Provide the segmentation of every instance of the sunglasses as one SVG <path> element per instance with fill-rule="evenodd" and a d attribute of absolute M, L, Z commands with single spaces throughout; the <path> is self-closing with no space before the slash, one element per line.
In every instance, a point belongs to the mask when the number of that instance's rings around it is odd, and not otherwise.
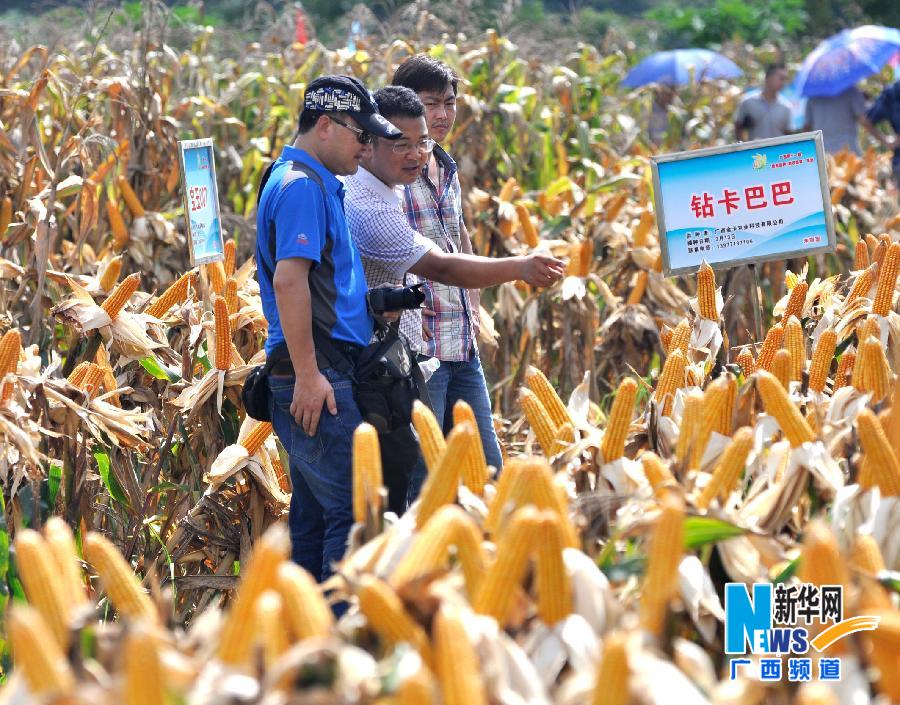
<path fill-rule="evenodd" d="M 373 143 L 374 139 L 374 135 L 364 130 L 352 126 L 329 115 L 328 119 L 337 124 L 351 131 L 356 134 L 356 138 L 359 143 L 363 145 L 369 145 Z"/>

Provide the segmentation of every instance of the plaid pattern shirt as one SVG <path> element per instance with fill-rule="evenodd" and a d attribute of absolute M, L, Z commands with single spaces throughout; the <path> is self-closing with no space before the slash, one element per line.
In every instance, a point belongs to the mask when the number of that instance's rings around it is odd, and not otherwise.
<path fill-rule="evenodd" d="M 433 150 L 439 166 L 439 185 L 435 186 L 429 177 L 427 165 L 414 183 L 404 188 L 403 209 L 411 226 L 442 250 L 449 253 L 460 252 L 462 215 L 461 189 L 455 162 L 439 145 Z M 471 306 L 467 290 L 425 279 L 426 307 L 435 312 L 435 317 L 424 316 L 422 321 L 433 337 L 424 341 L 422 352 L 443 361 L 469 361 L 475 356 L 475 339 L 473 333 Z"/>
<path fill-rule="evenodd" d="M 349 230 L 354 243 L 361 256 L 368 288 L 404 286 L 419 283 L 419 278 L 407 271 L 429 251 L 435 248 L 434 244 L 410 227 L 401 209 L 401 190 L 390 188 L 362 166 L 356 173 L 344 180 L 346 192 L 344 204 Z M 413 351 L 423 351 L 421 310 L 405 310 L 400 317 L 400 331 L 407 339 Z"/>

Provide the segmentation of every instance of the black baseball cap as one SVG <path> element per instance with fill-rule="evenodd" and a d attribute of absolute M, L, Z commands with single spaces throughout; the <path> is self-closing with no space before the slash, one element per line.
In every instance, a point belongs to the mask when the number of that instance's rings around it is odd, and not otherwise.
<path fill-rule="evenodd" d="M 317 78 L 308 84 L 304 98 L 304 109 L 322 113 L 337 112 L 345 113 L 353 117 L 362 129 L 376 136 L 388 139 L 397 139 L 404 134 L 382 116 L 371 94 L 359 80 L 353 77 L 342 75 L 330 75 Z"/>

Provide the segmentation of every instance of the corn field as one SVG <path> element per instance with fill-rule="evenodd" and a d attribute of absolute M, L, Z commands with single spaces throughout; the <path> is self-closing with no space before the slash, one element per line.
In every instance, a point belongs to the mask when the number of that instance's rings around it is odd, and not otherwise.
<path fill-rule="evenodd" d="M 124 50 L 78 43 L 64 49 L 0 47 L 0 582 L 4 702 L 488 704 L 835 704 L 900 702 L 900 216 L 888 186 L 889 156 L 839 154 L 828 162 L 839 248 L 790 268 L 774 263 L 764 268 L 765 339 L 753 340 L 752 304 L 738 270 L 673 279 L 662 276 L 643 123 L 650 98 L 616 87 L 632 57 L 583 46 L 557 66 L 534 62 L 498 34 L 434 44 L 403 40 L 335 51 L 320 45 L 248 46 L 239 63 L 210 52 L 211 31 L 198 30 L 190 50 L 178 51 L 144 31 Z M 484 293 L 480 339 L 507 464 L 496 481 L 487 468 L 471 409 L 459 403 L 447 437 L 427 408 L 417 405 L 413 417 L 429 472 L 420 500 L 402 518 L 386 512 L 376 432 L 364 424 L 354 435 L 354 526 L 346 558 L 322 587 L 288 559 L 289 472 L 271 426 L 245 417 L 239 396 L 243 380 L 264 358 L 266 327 L 254 273 L 256 186 L 265 167 L 292 138 L 305 84 L 320 73 L 353 73 L 374 89 L 409 55 L 424 49 L 453 65 L 464 80 L 450 150 L 459 161 L 469 227 L 478 253 L 501 257 L 544 248 L 568 260 L 567 276 L 549 291 L 512 283 Z M 750 674 L 730 681 L 723 646 L 723 584 L 761 582 L 843 586 L 845 616 L 880 616 L 880 627 L 832 645 L 816 656 L 842 658 L 840 683 L 761 682 Z M 191 269 L 185 236 L 176 140 L 214 136 L 226 251 L 226 261 Z M 733 85 L 694 86 L 672 116 L 672 149 L 722 143 L 740 92 Z"/>

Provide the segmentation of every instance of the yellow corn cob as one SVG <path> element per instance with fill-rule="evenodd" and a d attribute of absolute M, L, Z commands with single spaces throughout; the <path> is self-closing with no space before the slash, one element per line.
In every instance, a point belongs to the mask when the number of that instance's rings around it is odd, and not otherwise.
<path fill-rule="evenodd" d="M 626 645 L 626 636 L 618 631 L 606 636 L 604 640 L 602 656 L 596 679 L 591 705 L 629 705 L 631 701 L 629 685 L 629 669 Z"/>
<path fill-rule="evenodd" d="M 785 348 L 789 351 L 791 360 L 790 379 L 796 381 L 801 380 L 806 360 L 806 349 L 805 338 L 802 326 L 799 320 L 795 317 L 791 317 L 787 322 L 784 333 L 784 342 Z"/>
<path fill-rule="evenodd" d="M 626 202 L 628 196 L 625 192 L 621 192 L 614 195 L 605 203 L 603 210 L 603 215 L 605 220 L 610 223 L 614 221 Z"/>
<path fill-rule="evenodd" d="M 675 483 L 675 479 L 667 466 L 657 454 L 646 450 L 640 457 L 644 473 L 655 493 L 660 494 L 660 490 L 666 485 Z"/>
<path fill-rule="evenodd" d="M 855 300 L 861 296 L 867 296 L 872 286 L 875 282 L 875 273 L 876 265 L 873 264 L 856 277 L 854 283 L 845 299 L 844 304 L 845 309 L 851 305 Z"/>
<path fill-rule="evenodd" d="M 850 555 L 851 564 L 860 569 L 874 575 L 886 569 L 884 560 L 877 542 L 871 534 L 857 534 L 854 540 L 853 548 Z"/>
<path fill-rule="evenodd" d="M 856 242 L 855 253 L 854 270 L 859 271 L 867 268 L 870 264 L 869 251 L 867 245 L 862 239 Z"/>
<path fill-rule="evenodd" d="M 416 520 L 417 529 L 421 529 L 436 511 L 442 506 L 453 502 L 456 498 L 460 482 L 461 469 L 459 459 L 463 453 L 468 441 L 463 430 L 469 428 L 468 423 L 452 429 L 447 439 L 447 446 L 436 469 L 429 474 L 422 489 Z"/>
<path fill-rule="evenodd" d="M 333 613 L 325 601 L 319 588 L 312 576 L 297 564 L 286 561 L 279 566 L 277 572 L 277 586 L 282 599 L 286 620 L 296 640 L 325 636 L 329 633 L 334 622 Z"/>
<path fill-rule="evenodd" d="M 817 682 L 809 682 L 801 685 L 793 701 L 793 705 L 840 705 L 839 701 L 834 693 L 826 684 Z"/>
<path fill-rule="evenodd" d="M 767 334 L 762 346 L 756 362 L 756 370 L 769 370 L 777 351 L 782 347 L 784 327 L 780 322 L 771 327 Z"/>
<path fill-rule="evenodd" d="M 646 270 L 642 270 L 637 273 L 635 280 L 635 283 L 627 299 L 626 303 L 629 305 L 636 305 L 640 303 L 644 295 L 648 279 L 648 273 Z"/>
<path fill-rule="evenodd" d="M 592 239 L 588 238 L 578 245 L 578 252 L 577 267 L 574 273 L 576 276 L 585 277 L 590 274 L 593 258 L 594 244 Z"/>
<path fill-rule="evenodd" d="M 745 377 L 748 377 L 755 372 L 755 365 L 752 351 L 749 348 L 745 347 L 740 352 L 737 357 L 736 362 L 740 366 Z"/>
<path fill-rule="evenodd" d="M 678 589 L 678 569 L 683 553 L 683 523 L 684 513 L 682 505 L 671 496 L 667 496 L 663 501 L 661 513 L 655 524 L 649 546 L 644 584 L 641 594 L 640 611 L 641 624 L 650 633 L 657 636 L 662 634 L 669 602 Z"/>
<path fill-rule="evenodd" d="M 174 282 L 146 309 L 146 313 L 157 318 L 166 313 L 173 306 L 186 300 L 188 295 L 189 288 L 193 285 L 196 276 L 195 272 L 187 272 Z"/>
<path fill-rule="evenodd" d="M 756 382 L 766 410 L 769 414 L 775 418 L 792 447 L 797 447 L 807 442 L 815 441 L 815 435 L 798 409 L 789 398 L 786 390 L 773 375 L 763 370 L 756 372 Z"/>
<path fill-rule="evenodd" d="M 236 255 L 236 241 L 232 238 L 224 242 L 224 251 L 223 272 L 226 277 L 230 277 L 235 273 Z"/>
<path fill-rule="evenodd" d="M 273 428 L 271 422 L 257 422 L 246 436 L 239 442 L 247 451 L 250 456 L 254 455 L 263 445 L 266 439 L 271 435 Z"/>
<path fill-rule="evenodd" d="M 37 698 L 53 694 L 66 694 L 74 688 L 75 680 L 64 654 L 39 612 L 25 605 L 15 604 L 9 611 L 7 628 L 15 665 L 22 672 L 30 694 Z"/>
<path fill-rule="evenodd" d="M 63 596 L 68 602 L 77 607 L 83 604 L 87 601 L 81 567 L 77 552 L 75 541 L 71 530 L 64 520 L 57 516 L 48 518 L 44 528 L 45 540 L 54 564 L 54 570 L 53 575 L 58 576 L 58 580 Z"/>
<path fill-rule="evenodd" d="M 63 592 L 54 561 L 47 545 L 40 533 L 30 529 L 22 529 L 15 540 L 17 567 L 29 601 L 37 609 L 52 632 L 56 642 L 64 650 L 69 642 L 69 622 L 71 614 L 71 603 Z"/>
<path fill-rule="evenodd" d="M 696 390 L 689 393 L 685 399 L 676 449 L 676 458 L 681 463 L 687 463 L 690 450 L 698 443 L 704 420 L 704 396 L 702 392 Z"/>
<path fill-rule="evenodd" d="M 525 460 L 516 458 L 506 463 L 497 483 L 495 495 L 489 506 L 488 514 L 484 523 L 485 532 L 490 535 L 495 535 L 499 528 L 505 512 L 509 509 L 511 490 L 516 479 L 526 466 Z"/>
<path fill-rule="evenodd" d="M 809 388 L 815 392 L 823 392 L 837 344 L 837 336 L 834 328 L 828 328 L 821 333 L 814 351 L 809 376 Z"/>
<path fill-rule="evenodd" d="M 229 314 L 237 312 L 239 306 L 239 302 L 237 294 L 237 282 L 233 277 L 229 277 L 226 282 L 225 287 L 224 296 Z"/>
<path fill-rule="evenodd" d="M 121 701 L 126 705 L 162 705 L 165 701 L 165 684 L 158 646 L 158 638 L 144 629 L 136 628 L 128 632 L 125 642 L 125 676 Z"/>
<path fill-rule="evenodd" d="M 805 301 L 808 290 L 808 285 L 805 281 L 797 284 L 791 291 L 782 320 L 787 321 L 793 316 L 797 316 L 798 320 L 802 318 L 805 305 Z"/>
<path fill-rule="evenodd" d="M 272 589 L 267 589 L 257 598 L 254 608 L 254 618 L 257 628 L 257 637 L 256 642 L 261 648 L 261 654 L 266 668 L 270 670 L 275 663 L 288 647 L 287 638 L 284 625 L 283 602 L 278 592 Z"/>
<path fill-rule="evenodd" d="M 718 417 L 714 421 L 713 430 L 722 435 L 731 436 L 733 421 L 735 403 L 736 403 L 738 388 L 736 376 L 730 373 L 726 373 L 723 378 L 724 382 L 724 399 Z"/>
<path fill-rule="evenodd" d="M 386 584 L 372 575 L 363 575 L 360 579 L 357 593 L 360 610 L 366 618 L 370 627 L 385 639 L 393 643 L 407 642 L 413 646 L 430 667 L 433 663 L 432 654 L 427 637 L 422 627 L 410 617 L 396 593 Z"/>
<path fill-rule="evenodd" d="M 872 312 L 877 315 L 886 316 L 890 310 L 892 306 L 898 273 L 900 269 L 900 241 L 890 245 L 879 269 L 877 287 Z"/>
<path fill-rule="evenodd" d="M 125 176 L 119 176 L 117 180 L 117 184 L 124 200 L 132 214 L 136 218 L 145 216 L 145 210 L 137 195 Z"/>
<path fill-rule="evenodd" d="M 880 327 L 877 318 L 874 316 L 869 316 L 857 324 L 856 331 L 857 343 L 860 343 L 870 336 L 880 338 Z"/>
<path fill-rule="evenodd" d="M 689 322 L 684 318 L 676 327 L 673 332 L 668 354 L 671 355 L 675 350 L 679 350 L 687 357 L 691 335 L 691 327 Z"/>
<path fill-rule="evenodd" d="M 416 400 L 413 405 L 412 418 L 419 440 L 420 448 L 429 473 L 433 472 L 437 466 L 446 448 L 446 442 L 442 430 L 430 409 L 422 401 Z"/>
<path fill-rule="evenodd" d="M 732 442 L 723 454 L 719 463 L 716 467 L 709 482 L 697 499 L 696 506 L 701 509 L 707 508 L 713 499 L 717 498 L 721 501 L 725 501 L 737 483 L 746 466 L 746 461 L 753 444 L 753 431 L 748 427 L 743 427 L 736 432 Z"/>
<path fill-rule="evenodd" d="M 381 452 L 376 428 L 367 423 L 361 423 L 354 432 L 352 461 L 353 477 L 353 506 L 354 522 L 365 523 L 370 506 L 375 516 L 380 515 L 381 505 L 380 491 L 383 485 Z"/>
<path fill-rule="evenodd" d="M 785 274 L 785 284 L 788 291 L 791 291 L 800 282 L 798 275 L 793 272 L 789 270 Z"/>
<path fill-rule="evenodd" d="M 138 288 L 140 284 L 141 274 L 136 272 L 128 276 L 114 288 L 110 294 L 102 304 L 102 308 L 109 315 L 112 320 L 115 320 L 125 305 Z"/>
<path fill-rule="evenodd" d="M 849 377 L 854 367 L 857 355 L 853 350 L 847 350 L 841 356 L 838 363 L 833 390 L 835 391 L 849 383 Z"/>
<path fill-rule="evenodd" d="M 85 560 L 94 567 L 111 602 L 118 612 L 133 621 L 145 621 L 155 624 L 159 621 L 158 613 L 151 599 L 142 589 L 139 581 L 130 566 L 110 541 L 100 534 L 92 531 L 85 536 L 83 546 Z"/>
<path fill-rule="evenodd" d="M 251 655 L 252 637 L 255 627 L 253 620 L 256 601 L 263 591 L 276 586 L 279 567 L 287 557 L 290 543 L 285 526 L 276 523 L 266 531 L 254 547 L 246 569 L 242 569 L 242 580 L 231 608 L 225 619 L 219 639 L 218 657 L 224 664 L 239 666 L 247 663 Z"/>
<path fill-rule="evenodd" d="M 563 452 L 573 444 L 576 440 L 575 429 L 571 423 L 565 422 L 557 431 L 553 441 L 553 446 L 550 455 L 553 456 Z"/>
<path fill-rule="evenodd" d="M 659 334 L 663 350 L 667 355 L 669 351 L 673 335 L 673 330 L 667 325 L 665 325 Z"/>
<path fill-rule="evenodd" d="M 846 594 L 849 587 L 849 578 L 845 562 L 839 550 L 834 534 L 828 526 L 820 520 L 813 520 L 806 526 L 798 576 L 801 581 L 815 584 L 820 587 L 826 585 L 841 585 Z M 846 649 L 846 645 L 839 642 L 836 646 L 829 648 L 825 653 L 841 653 Z M 811 632 L 819 632 L 819 628 L 814 626 Z"/>
<path fill-rule="evenodd" d="M 126 247 L 130 239 L 130 235 L 121 213 L 116 203 L 110 200 L 106 201 L 107 216 L 113 236 L 113 250 L 119 251 Z"/>
<path fill-rule="evenodd" d="M 122 256 L 118 255 L 110 260 L 103 272 L 100 278 L 100 286 L 103 291 L 108 292 L 112 290 L 118 280 L 122 267 Z"/>
<path fill-rule="evenodd" d="M 108 354 L 105 347 L 100 345 L 95 356 L 96 363 L 100 368 L 102 372 L 102 384 L 106 391 L 110 392 L 117 389 L 118 385 L 114 373 L 110 364 Z M 108 400 L 115 405 L 119 406 L 119 395 L 115 394 L 108 397 Z"/>
<path fill-rule="evenodd" d="M 548 412 L 535 394 L 529 388 L 522 388 L 520 392 L 520 400 L 526 418 L 529 424 L 534 431 L 538 441 L 545 454 L 549 455 L 552 453 L 554 440 L 558 428 L 550 417 Z"/>
<path fill-rule="evenodd" d="M 479 495 L 483 493 L 484 483 L 488 474 L 486 461 L 475 415 L 470 405 L 463 400 L 458 400 L 453 407 L 453 419 L 454 425 L 469 423 L 476 434 L 470 450 L 471 458 L 464 460 L 465 464 L 462 474 L 463 481 L 471 490 Z"/>
<path fill-rule="evenodd" d="M 515 507 L 533 505 L 540 509 L 548 509 L 557 512 L 563 522 L 568 544 L 573 547 L 580 547 L 578 535 L 568 515 L 568 505 L 565 492 L 560 492 L 555 482 L 551 468 L 545 459 L 537 457 L 521 460 L 521 465 L 516 472 L 516 476 L 508 492 L 508 501 Z M 497 525 L 491 524 L 492 528 Z M 489 519 L 494 519 L 489 515 Z"/>
<path fill-rule="evenodd" d="M 625 442 L 633 411 L 637 390 L 637 384 L 634 379 L 627 377 L 621 382 L 611 408 L 607 425 L 601 445 L 604 461 L 608 463 L 621 458 L 624 453 Z"/>
<path fill-rule="evenodd" d="M 853 369 L 851 384 L 860 392 L 866 394 L 871 393 L 873 403 L 877 403 L 886 397 L 890 390 L 892 379 L 890 368 L 879 340 L 870 335 L 860 346 Z"/>
<path fill-rule="evenodd" d="M 216 344 L 215 359 L 216 368 L 223 371 L 228 371 L 231 367 L 231 332 L 230 321 L 226 302 L 224 298 L 220 296 L 216 296 L 214 302 L 215 340 Z"/>
<path fill-rule="evenodd" d="M 857 416 L 857 427 L 867 477 L 865 482 L 861 472 L 860 485 L 867 487 L 873 484 L 878 486 L 883 497 L 891 497 L 900 495 L 900 463 L 896 449 L 892 448 L 884 429 L 879 421 L 872 411 L 864 408 Z"/>
<path fill-rule="evenodd" d="M 874 264 L 879 267 L 882 265 L 885 256 L 888 248 L 888 244 L 884 240 L 880 239 L 877 246 L 875 247 L 872 259 Z"/>
<path fill-rule="evenodd" d="M 661 253 L 659 253 L 653 263 L 652 267 L 652 271 L 661 273 L 663 270 L 663 261 Z"/>
<path fill-rule="evenodd" d="M 552 626 L 571 614 L 573 607 L 571 582 L 563 561 L 562 553 L 565 546 L 564 532 L 559 516 L 554 512 L 542 512 L 535 534 L 537 547 L 536 564 L 538 601 L 537 607 L 538 615 L 545 624 Z"/>
<path fill-rule="evenodd" d="M 410 582 L 444 568 L 447 562 L 448 550 L 452 547 L 456 547 L 458 557 L 463 569 L 469 594 L 473 596 L 479 587 L 483 577 L 486 561 L 485 555 L 481 545 L 480 533 L 474 521 L 465 511 L 454 505 L 445 505 L 436 512 L 417 535 L 412 546 L 396 568 L 390 578 L 390 584 L 397 589 Z"/>
<path fill-rule="evenodd" d="M 488 700 L 481 674 L 479 658 L 471 642 L 457 610 L 446 605 L 438 611 L 434 621 L 435 666 L 442 698 L 443 705 L 487 705 Z"/>
<path fill-rule="evenodd" d="M 4 382 L 5 377 L 10 374 L 16 374 L 21 353 L 21 333 L 16 329 L 10 329 L 0 340 L 0 386 L 2 390 L 0 394 L 0 405 L 4 405 L 11 398 L 15 388 L 15 382 Z"/>
<path fill-rule="evenodd" d="M 420 667 L 415 673 L 405 679 L 398 687 L 395 699 L 395 705 L 431 705 L 434 701 L 435 683 L 430 671 L 424 667 Z"/>
<path fill-rule="evenodd" d="M 792 360 L 792 356 L 789 350 L 782 349 L 776 352 L 775 357 L 770 367 L 770 371 L 778 380 L 785 389 L 787 389 L 791 378 Z"/>
<path fill-rule="evenodd" d="M 514 196 L 514 194 L 518 186 L 516 179 L 513 177 L 509 177 L 503 185 L 497 198 L 501 201 L 511 202 Z"/>
<path fill-rule="evenodd" d="M 869 654 L 869 661 L 877 670 L 880 676 L 877 687 L 880 693 L 886 697 L 887 701 L 893 703 L 900 702 L 900 643 L 900 611 L 894 608 L 867 610 L 866 613 L 880 618 L 878 629 L 867 633 L 867 640 L 871 643 L 872 648 Z"/>
<path fill-rule="evenodd" d="M 4 234 L 12 220 L 12 200 L 8 195 L 0 201 L 0 237 Z"/>
<path fill-rule="evenodd" d="M 88 397 L 96 396 L 100 389 L 104 374 L 103 369 L 94 363 L 88 363 L 88 368 L 85 373 L 84 377 L 80 386 Z"/>
<path fill-rule="evenodd" d="M 639 222 L 632 232 L 632 245 L 634 248 L 647 247 L 648 243 L 647 236 L 655 221 L 654 215 L 650 210 L 646 210 L 641 213 Z"/>
<path fill-rule="evenodd" d="M 891 405 L 884 423 L 884 430 L 891 446 L 895 448 L 900 448 L 900 375 L 898 375 L 895 382 L 891 400 Z"/>
<path fill-rule="evenodd" d="M 529 367 L 525 377 L 526 384 L 544 407 L 553 423 L 554 429 L 558 429 L 564 423 L 572 421 L 564 404 L 555 390 L 541 371 L 533 367 Z"/>
<path fill-rule="evenodd" d="M 505 625 L 511 608 L 516 589 L 523 579 L 534 544 L 541 518 L 540 512 L 532 507 L 524 507 L 515 512 L 500 537 L 494 562 L 489 568 L 473 602 L 473 607 L 477 613 L 492 616 L 502 628 Z"/>
<path fill-rule="evenodd" d="M 698 307 L 701 318 L 716 321 L 718 320 L 718 313 L 716 307 L 716 284 L 714 272 L 710 265 L 704 260 L 697 274 L 697 291 Z"/>
<path fill-rule="evenodd" d="M 674 335 L 673 337 L 673 349 L 665 362 L 654 392 L 654 399 L 661 408 L 662 415 L 666 416 L 670 415 L 676 390 L 684 386 L 685 372 L 687 361 L 682 351 L 674 346 Z"/>
<path fill-rule="evenodd" d="M 225 281 L 226 279 L 222 262 L 218 261 L 209 264 L 203 265 L 209 285 L 215 295 L 224 295 Z"/>
<path fill-rule="evenodd" d="M 866 233 L 865 240 L 870 251 L 870 252 L 874 252 L 880 241 L 871 233 Z"/>
<path fill-rule="evenodd" d="M 84 361 L 78 364 L 72 371 L 67 379 L 68 382 L 74 386 L 81 388 L 85 377 L 92 363 Z"/>
<path fill-rule="evenodd" d="M 520 202 L 516 202 L 515 207 L 524 240 L 527 245 L 532 248 L 536 247 L 539 243 L 539 237 L 537 231 L 526 206 Z"/>

